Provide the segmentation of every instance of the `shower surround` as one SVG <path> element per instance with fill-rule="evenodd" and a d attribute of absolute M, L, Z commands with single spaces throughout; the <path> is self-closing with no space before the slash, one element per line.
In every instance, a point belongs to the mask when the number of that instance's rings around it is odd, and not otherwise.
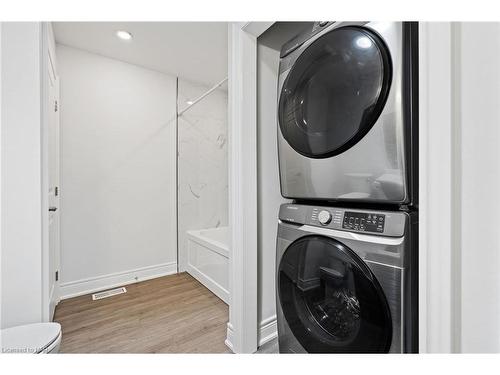
<path fill-rule="evenodd" d="M 193 230 L 224 227 L 228 225 L 228 178 L 227 155 L 227 92 L 223 87 L 214 91 L 183 113 L 178 119 L 178 221 L 179 243 L 179 271 L 186 271 L 188 246 L 186 231 Z M 179 79 L 178 92 L 179 112 L 187 107 L 192 102 L 209 90 L 211 87 Z"/>

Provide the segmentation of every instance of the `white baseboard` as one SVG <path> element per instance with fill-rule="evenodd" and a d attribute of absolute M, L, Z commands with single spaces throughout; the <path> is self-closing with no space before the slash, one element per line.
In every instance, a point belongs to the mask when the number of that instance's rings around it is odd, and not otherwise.
<path fill-rule="evenodd" d="M 259 326 L 258 343 L 259 347 L 272 340 L 278 336 L 277 327 L 277 319 L 276 315 L 275 315 L 261 321 Z"/>
<path fill-rule="evenodd" d="M 176 262 L 172 262 L 151 266 L 105 275 L 84 279 L 63 283 L 60 286 L 59 290 L 61 300 L 87 294 L 120 286 L 138 282 L 177 273 L 177 267 Z"/>
<path fill-rule="evenodd" d="M 224 302 L 224 303 L 229 304 L 229 291 L 223 287 L 214 280 L 189 263 L 188 262 L 186 269 L 187 272 L 205 286 Z"/>
<path fill-rule="evenodd" d="M 278 337 L 277 326 L 277 319 L 275 315 L 263 320 L 259 325 L 258 340 L 258 347 L 259 347 L 274 339 Z M 234 331 L 232 325 L 228 321 L 227 326 L 227 337 L 225 341 L 226 346 L 228 346 L 234 353 L 234 347 L 233 343 Z"/>
<path fill-rule="evenodd" d="M 225 345 L 234 353 L 234 348 L 233 341 L 234 333 L 232 325 L 228 321 L 227 326 L 227 337 L 225 341 Z"/>

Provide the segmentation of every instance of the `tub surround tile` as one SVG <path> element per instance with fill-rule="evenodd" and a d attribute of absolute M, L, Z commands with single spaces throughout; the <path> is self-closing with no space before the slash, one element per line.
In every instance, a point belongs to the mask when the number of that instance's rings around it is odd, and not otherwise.
<path fill-rule="evenodd" d="M 178 126 L 178 137 L 179 169 L 178 173 L 179 259 L 180 270 L 185 270 L 187 259 L 187 244 L 186 231 L 227 226 L 228 220 L 228 185 L 227 162 L 227 92 L 219 88 L 196 104 L 179 117 Z M 186 101 L 195 99 L 207 91 L 210 87 L 186 81 L 179 80 L 179 106 L 180 110 L 186 107 Z"/>

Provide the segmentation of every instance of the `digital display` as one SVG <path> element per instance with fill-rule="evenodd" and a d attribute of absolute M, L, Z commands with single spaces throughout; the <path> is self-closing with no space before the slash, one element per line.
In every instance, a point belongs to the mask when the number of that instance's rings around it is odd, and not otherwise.
<path fill-rule="evenodd" d="M 381 233 L 384 231 L 385 215 L 381 214 L 368 213 L 358 212 L 352 212 L 346 211 L 343 219 L 342 228 L 351 230 L 372 232 Z"/>

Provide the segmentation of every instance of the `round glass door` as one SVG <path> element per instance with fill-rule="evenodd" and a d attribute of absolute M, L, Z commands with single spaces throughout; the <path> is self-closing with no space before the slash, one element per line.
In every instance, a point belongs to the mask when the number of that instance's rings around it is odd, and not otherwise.
<path fill-rule="evenodd" d="M 365 263 L 351 250 L 336 240 L 326 237 L 314 235 L 300 238 L 288 247 L 281 260 L 278 271 L 278 292 L 284 316 L 293 334 L 306 351 L 313 353 L 361 353 L 388 352 L 391 344 L 392 330 L 391 315 L 387 301 L 377 280 Z"/>
<path fill-rule="evenodd" d="M 285 81 L 281 91 L 278 114 L 280 127 L 283 135 L 292 148 L 303 155 L 312 158 L 326 158 L 342 153 L 357 143 L 373 126 L 383 110 L 390 87 L 392 72 L 389 52 L 383 40 L 375 33 L 365 28 L 347 26 L 335 29 L 319 38 L 304 50 L 295 63 Z"/>

